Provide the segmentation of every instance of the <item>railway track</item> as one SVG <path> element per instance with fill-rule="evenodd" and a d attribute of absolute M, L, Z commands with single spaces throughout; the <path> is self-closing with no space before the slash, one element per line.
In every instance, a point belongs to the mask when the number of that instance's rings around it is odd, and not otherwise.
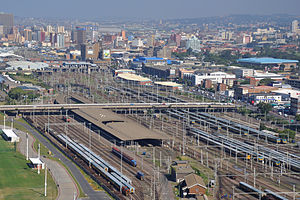
<path fill-rule="evenodd" d="M 89 134 L 84 135 L 82 130 L 85 129 L 81 124 L 76 125 L 72 125 L 62 126 L 57 124 L 65 124 L 61 116 L 49 116 L 50 128 L 57 132 L 62 134 L 66 132 L 66 126 L 67 128 L 67 136 L 74 139 L 74 140 L 83 144 L 89 148 Z M 144 188 L 150 188 L 151 180 L 151 175 L 149 171 L 143 171 L 145 175 L 145 180 L 143 181 L 138 180 L 135 176 L 138 170 L 142 171 L 140 167 L 136 168 L 123 161 L 123 172 L 126 176 L 130 177 L 133 181 L 133 185 L 136 189 L 136 193 L 130 195 L 134 199 L 147 199 L 144 195 L 145 191 L 141 190 Z M 118 157 L 111 153 L 111 145 L 105 142 L 104 138 L 101 138 L 101 141 L 96 139 L 100 136 L 94 132 L 91 133 L 93 139 L 91 144 L 91 148 L 95 153 L 99 155 L 117 169 L 120 168 L 120 160 Z M 48 116 L 40 116 L 37 121 L 39 127 L 43 129 L 48 122 Z M 146 161 L 145 164 L 146 166 Z"/>

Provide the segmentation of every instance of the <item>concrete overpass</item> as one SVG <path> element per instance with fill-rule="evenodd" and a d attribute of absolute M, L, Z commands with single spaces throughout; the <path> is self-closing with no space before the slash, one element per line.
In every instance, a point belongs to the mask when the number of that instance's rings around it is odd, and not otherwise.
<path fill-rule="evenodd" d="M 237 107 L 233 104 L 227 103 L 105 103 L 101 104 L 51 104 L 29 105 L 0 105 L 0 111 L 34 111 L 57 110 L 71 110 L 83 108 L 107 109 L 150 109 L 154 108 L 154 109 L 177 108 L 199 108 L 206 109 L 204 108 L 215 109 L 234 109 Z"/>

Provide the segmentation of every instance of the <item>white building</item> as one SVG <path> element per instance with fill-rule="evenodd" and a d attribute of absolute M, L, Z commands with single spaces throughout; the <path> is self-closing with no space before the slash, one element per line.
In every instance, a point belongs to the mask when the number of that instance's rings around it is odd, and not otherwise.
<path fill-rule="evenodd" d="M 199 51 L 201 50 L 201 45 L 200 40 L 195 36 L 193 36 L 187 40 L 186 43 L 186 49 L 192 48 L 190 49 L 194 50 Z"/>
<path fill-rule="evenodd" d="M 143 47 L 144 45 L 143 46 L 143 41 L 139 38 L 135 39 L 132 41 L 132 46 L 137 47 Z"/>
<path fill-rule="evenodd" d="M 224 72 L 214 72 L 210 73 L 204 73 L 199 75 L 195 74 L 184 74 L 184 79 L 186 79 L 191 80 L 193 85 L 197 85 L 202 84 L 202 82 L 206 79 L 207 79 L 211 80 L 213 84 L 220 83 L 222 83 L 222 80 L 225 79 L 232 78 L 236 78 L 236 75 L 232 74 L 228 74 Z"/>
<path fill-rule="evenodd" d="M 13 143 L 14 142 L 19 142 L 19 138 L 12 129 L 2 129 L 2 130 L 4 134 L 4 138 L 9 141 Z"/>
<path fill-rule="evenodd" d="M 292 32 L 294 33 L 298 33 L 299 29 L 299 25 L 298 20 L 294 20 L 292 23 Z"/>
<path fill-rule="evenodd" d="M 65 46 L 65 38 L 64 34 L 57 34 L 57 47 L 60 48 L 64 48 Z"/>
<path fill-rule="evenodd" d="M 268 78 L 270 79 L 277 80 L 281 80 L 286 76 L 278 74 L 274 73 L 265 72 L 261 72 L 257 70 L 255 70 L 254 73 L 253 77 L 257 80 L 260 80 Z"/>
<path fill-rule="evenodd" d="M 257 104 L 261 102 L 268 103 L 277 103 L 282 101 L 282 96 L 279 94 L 265 93 L 267 94 L 258 93 L 260 94 L 252 94 L 250 97 L 250 101 L 253 101 L 254 104 Z"/>

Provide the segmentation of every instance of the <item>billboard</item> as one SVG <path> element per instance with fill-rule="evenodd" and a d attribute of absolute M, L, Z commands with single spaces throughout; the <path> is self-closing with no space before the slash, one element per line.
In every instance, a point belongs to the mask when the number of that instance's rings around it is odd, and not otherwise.
<path fill-rule="evenodd" d="M 110 50 L 103 50 L 103 59 L 110 59 Z"/>

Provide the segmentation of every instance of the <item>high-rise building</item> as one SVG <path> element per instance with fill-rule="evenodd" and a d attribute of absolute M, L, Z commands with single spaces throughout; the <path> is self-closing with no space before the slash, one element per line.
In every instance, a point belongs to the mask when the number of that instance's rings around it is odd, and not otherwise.
<path fill-rule="evenodd" d="M 0 38 L 2 34 L 3 36 L 4 32 L 4 26 L 2 25 L 0 25 Z"/>
<path fill-rule="evenodd" d="M 64 48 L 65 46 L 65 38 L 64 34 L 59 33 L 58 35 L 57 33 L 57 47 L 60 48 Z"/>
<path fill-rule="evenodd" d="M 24 32 L 25 41 L 32 41 L 32 31 L 29 29 L 25 29 Z"/>
<path fill-rule="evenodd" d="M 294 20 L 292 23 L 292 31 L 293 33 L 297 33 L 299 29 L 299 26 L 298 28 L 299 24 L 298 20 Z"/>
<path fill-rule="evenodd" d="M 40 39 L 41 42 L 45 41 L 46 35 L 44 31 L 41 31 L 41 41 Z"/>
<path fill-rule="evenodd" d="M 121 32 L 121 36 L 124 41 L 126 38 L 126 34 L 125 30 L 122 30 Z"/>
<path fill-rule="evenodd" d="M 173 34 L 170 36 L 170 40 L 176 43 L 177 46 L 180 46 L 181 36 L 180 34 Z"/>
<path fill-rule="evenodd" d="M 49 24 L 46 28 L 48 34 L 52 32 L 53 32 L 53 27 L 50 25 Z"/>
<path fill-rule="evenodd" d="M 81 58 L 83 61 L 88 60 L 96 60 L 100 57 L 99 56 L 101 45 L 99 42 L 95 42 L 94 44 L 81 44 Z"/>
<path fill-rule="evenodd" d="M 12 31 L 14 24 L 14 16 L 12 14 L 0 13 L 0 25 L 4 26 L 3 27 L 3 34 L 8 34 L 12 33 Z"/>
<path fill-rule="evenodd" d="M 60 33 L 64 33 L 64 26 L 58 26 L 57 28 L 57 32 Z"/>
<path fill-rule="evenodd" d="M 55 46 L 56 41 L 57 43 L 57 38 L 55 33 L 51 32 L 49 36 L 49 39 L 52 46 Z"/>
<path fill-rule="evenodd" d="M 193 36 L 187 40 L 186 43 L 186 49 L 192 48 L 190 49 L 194 50 L 199 51 L 201 50 L 201 43 L 199 39 L 195 36 Z"/>
<path fill-rule="evenodd" d="M 76 37 L 77 35 L 76 42 L 78 44 L 82 44 L 86 42 L 86 29 L 81 27 L 76 27 Z"/>
<path fill-rule="evenodd" d="M 243 37 L 243 44 L 247 44 L 252 42 L 253 40 L 252 36 L 247 34 L 244 34 Z"/>

